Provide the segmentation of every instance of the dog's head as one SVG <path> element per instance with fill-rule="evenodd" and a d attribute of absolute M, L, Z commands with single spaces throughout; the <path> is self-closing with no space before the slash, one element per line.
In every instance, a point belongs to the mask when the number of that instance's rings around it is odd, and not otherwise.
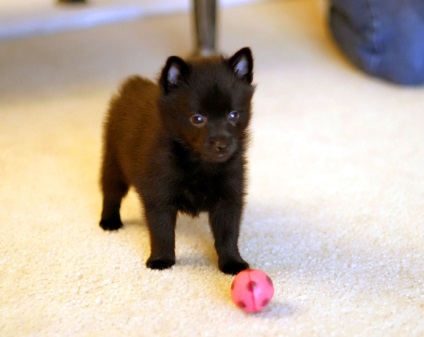
<path fill-rule="evenodd" d="M 226 162 L 244 143 L 247 136 L 247 128 L 250 120 L 251 110 L 251 100 L 254 92 L 253 79 L 253 60 L 250 48 L 243 48 L 229 58 L 217 57 L 200 59 L 187 62 L 178 57 L 173 56 L 168 59 L 162 71 L 159 82 L 162 93 L 159 100 L 159 104 L 163 122 L 170 133 L 186 147 L 206 162 L 219 163 Z"/>

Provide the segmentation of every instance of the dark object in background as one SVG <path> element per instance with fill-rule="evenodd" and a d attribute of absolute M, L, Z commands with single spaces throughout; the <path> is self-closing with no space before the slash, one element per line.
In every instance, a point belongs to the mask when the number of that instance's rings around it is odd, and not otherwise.
<path fill-rule="evenodd" d="M 87 3 L 87 0 L 57 0 L 58 3 L 65 4 L 76 4 Z"/>
<path fill-rule="evenodd" d="M 149 80 L 136 76 L 129 78 L 122 86 L 120 92 L 111 102 L 105 125 L 101 184 L 103 193 L 103 208 L 100 225 L 104 230 L 115 230 L 121 228 L 120 205 L 130 186 L 134 186 L 139 195 L 143 205 L 151 243 L 151 253 L 146 265 L 152 269 L 166 269 L 175 265 L 175 228 L 178 211 L 195 217 L 201 212 L 208 212 L 210 225 L 214 236 L 220 271 L 234 275 L 249 266 L 241 257 L 238 248 L 239 229 L 244 206 L 245 184 L 246 149 L 248 140 L 248 127 L 251 115 L 251 100 L 254 92 L 253 79 L 253 58 L 249 48 L 243 48 L 229 58 L 218 57 L 202 58 L 187 62 L 176 56 L 168 58 L 157 85 Z"/>
<path fill-rule="evenodd" d="M 330 28 L 335 40 L 341 49 L 354 64 L 367 73 L 402 85 L 415 85 L 424 84 L 424 0 L 331 0 L 329 18 Z"/>
<path fill-rule="evenodd" d="M 195 55 L 208 56 L 216 53 L 216 27 L 217 11 L 216 0 L 193 0 L 192 2 L 194 18 L 195 38 L 195 42 L 196 48 L 194 53 Z"/>

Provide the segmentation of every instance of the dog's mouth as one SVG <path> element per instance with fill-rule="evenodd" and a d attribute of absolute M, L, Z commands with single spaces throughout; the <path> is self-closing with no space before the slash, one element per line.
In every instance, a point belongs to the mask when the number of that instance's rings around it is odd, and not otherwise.
<path fill-rule="evenodd" d="M 219 154 L 211 153 L 204 153 L 202 157 L 204 161 L 212 163 L 223 163 L 227 161 L 232 155 L 232 153 L 217 153 Z"/>

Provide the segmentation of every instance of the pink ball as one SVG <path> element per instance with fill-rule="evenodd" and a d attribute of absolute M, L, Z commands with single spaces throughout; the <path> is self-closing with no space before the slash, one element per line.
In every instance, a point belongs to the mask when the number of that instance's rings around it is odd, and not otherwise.
<path fill-rule="evenodd" d="M 265 272 L 258 270 L 248 269 L 237 274 L 231 285 L 231 297 L 236 306 L 247 312 L 258 312 L 265 308 L 272 299 L 274 292 L 274 287 L 271 279 Z"/>

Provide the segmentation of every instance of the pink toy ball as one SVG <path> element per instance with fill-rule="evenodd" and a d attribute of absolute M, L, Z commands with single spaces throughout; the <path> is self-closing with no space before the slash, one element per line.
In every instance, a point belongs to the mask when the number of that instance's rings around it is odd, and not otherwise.
<path fill-rule="evenodd" d="M 272 280 L 267 274 L 260 270 L 248 269 L 237 274 L 231 285 L 231 297 L 236 306 L 245 311 L 253 313 L 263 310 L 271 300 L 274 294 L 274 288 Z"/>

